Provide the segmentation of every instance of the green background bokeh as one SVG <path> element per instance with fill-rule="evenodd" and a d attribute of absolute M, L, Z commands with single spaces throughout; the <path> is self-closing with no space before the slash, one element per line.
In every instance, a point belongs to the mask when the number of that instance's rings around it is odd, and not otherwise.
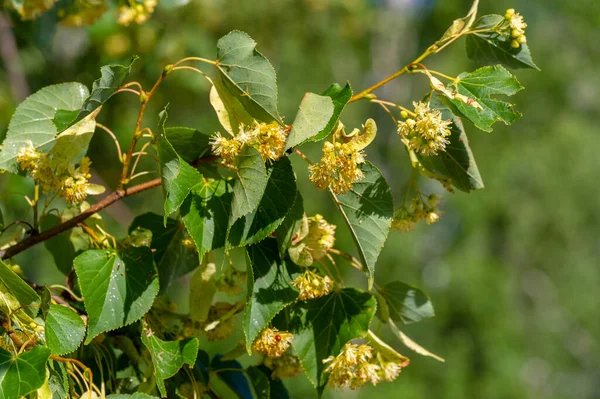
<path fill-rule="evenodd" d="M 514 72 L 526 89 L 513 99 L 524 116 L 511 127 L 496 125 L 493 134 L 483 133 L 467 122 L 465 127 L 487 189 L 469 194 L 445 194 L 444 214 L 439 223 L 408 234 L 392 232 L 378 262 L 376 281 L 400 280 L 420 287 L 431 296 L 437 313 L 434 319 L 403 327 L 403 331 L 425 347 L 447 359 L 445 364 L 410 352 L 383 328 L 385 339 L 413 360 L 395 382 L 352 392 L 328 392 L 327 397 L 456 398 L 600 398 L 600 186 L 597 179 L 600 172 L 600 72 L 600 2 L 593 0 L 531 0 L 497 1 L 481 0 L 480 13 L 500 13 L 512 6 L 526 18 L 528 43 L 541 72 L 520 69 Z M 15 58 L 0 60 L 0 137 L 4 136 L 8 122 L 24 91 L 15 90 L 6 68 L 7 61 L 23 73 L 29 93 L 49 84 L 77 80 L 90 86 L 102 64 L 125 61 L 134 53 L 140 56 L 130 78 L 149 86 L 166 64 L 188 55 L 214 57 L 216 40 L 233 28 L 248 32 L 259 44 L 259 49 L 270 59 L 278 73 L 280 110 L 290 124 L 304 92 L 321 92 L 332 83 L 350 81 L 356 92 L 401 68 L 442 35 L 453 19 L 465 14 L 471 3 L 466 0 L 423 1 L 413 0 L 195 0 L 181 7 L 163 3 L 147 24 L 122 29 L 110 13 L 90 28 L 55 28 L 50 15 L 32 23 L 17 22 L 14 15 L 5 14 L 16 23 L 13 31 L 18 48 Z M 220 128 L 208 100 L 208 85 L 198 74 L 184 72 L 171 76 L 155 97 L 145 123 L 154 127 L 159 109 L 170 101 L 170 123 L 212 132 Z M 376 142 L 368 148 L 368 158 L 382 169 L 398 202 L 402 197 L 410 167 L 392 123 L 374 104 L 356 103 L 347 108 L 342 118 L 347 127 L 356 127 L 368 117 L 375 117 L 380 128 Z M 126 93 L 111 99 L 99 120 L 112 127 L 124 147 L 130 142 L 139 101 Z M 112 232 L 122 236 L 134 214 L 160 210 L 160 198 L 156 192 L 123 201 L 103 214 Z M 338 246 L 350 251 L 353 245 L 328 197 L 312 188 L 301 170 L 298 177 L 309 214 L 317 212 L 338 223 Z M 98 177 L 113 189 L 120 169 L 112 141 L 105 135 L 96 133 L 90 154 Z M 31 185 L 22 177 L 1 175 L 2 210 L 7 221 L 23 217 L 27 205 L 21 196 L 11 193 L 31 193 Z M 408 106 L 428 89 L 423 76 L 404 76 L 376 92 L 379 97 Z M 48 252 L 40 245 L 16 258 L 29 277 L 45 282 L 61 279 Z M 462 40 L 426 62 L 429 67 L 453 76 L 478 67 L 467 60 Z M 285 382 L 294 397 L 312 397 L 313 390 L 304 376 Z M 443 193 L 438 183 L 421 180 L 423 191 Z M 362 285 L 359 274 L 348 271 L 348 279 Z M 319 147 L 308 147 L 309 157 L 318 158 Z"/>

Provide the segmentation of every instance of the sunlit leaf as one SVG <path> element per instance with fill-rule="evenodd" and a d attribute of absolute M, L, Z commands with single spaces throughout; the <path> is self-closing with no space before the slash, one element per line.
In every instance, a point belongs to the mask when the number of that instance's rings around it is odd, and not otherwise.
<path fill-rule="evenodd" d="M 79 347 L 84 338 L 86 329 L 85 324 L 79 315 L 72 310 L 64 306 L 51 304 L 45 320 L 45 330 L 46 342 L 53 355 L 63 355 L 72 352 Z"/>
<path fill-rule="evenodd" d="M 268 168 L 266 175 L 268 181 L 264 192 L 256 209 L 237 220 L 230 229 L 229 238 L 229 242 L 233 247 L 251 244 L 261 241 L 274 231 L 283 221 L 293 204 L 294 196 L 297 191 L 295 177 L 293 169 L 289 159 L 286 157 L 272 163 Z"/>
<path fill-rule="evenodd" d="M 46 363 L 50 355 L 50 350 L 39 345 L 31 349 L 18 355 L 15 355 L 0 347 L 0 392 L 2 398 L 11 399 L 18 399 L 36 390 L 43 385 L 46 379 Z"/>
<path fill-rule="evenodd" d="M 256 337 L 270 322 L 277 313 L 297 299 L 298 293 L 291 285 L 295 275 L 300 273 L 299 268 L 291 262 L 282 260 L 279 255 L 276 240 L 268 239 L 248 247 L 248 301 L 243 322 L 243 327 L 246 338 L 246 347 L 249 352 Z"/>
<path fill-rule="evenodd" d="M 375 270 L 375 264 L 388 235 L 393 216 L 393 200 L 390 188 L 379 170 L 368 161 L 360 167 L 365 176 L 361 181 L 355 183 L 351 191 L 345 194 L 333 198 L 338 202 L 358 250 L 361 261 L 366 268 L 365 272 L 368 276 L 370 282 L 372 282 Z"/>
<path fill-rule="evenodd" d="M 159 125 L 157 143 L 157 148 L 159 159 L 159 171 L 163 184 L 163 191 L 165 198 L 164 208 L 165 212 L 165 224 L 167 216 L 178 210 L 194 186 L 199 183 L 202 177 L 199 172 L 179 156 L 169 141 L 165 132 L 165 124 L 167 117 L 167 113 L 164 109 L 159 116 Z"/>
<path fill-rule="evenodd" d="M 256 50 L 256 42 L 245 33 L 240 31 L 233 31 L 219 39 L 217 46 L 217 66 L 224 84 L 230 92 L 233 93 L 249 114 L 255 118 L 264 122 L 276 121 L 282 123 L 277 108 L 277 86 L 275 70 L 266 58 Z"/>
<path fill-rule="evenodd" d="M 511 68 L 530 68 L 540 70 L 533 61 L 527 44 L 522 44 L 516 49 L 511 47 L 512 38 L 510 35 L 510 30 L 505 30 L 504 32 L 490 31 L 489 30 L 501 23 L 505 18 L 500 15 L 496 15 L 492 14 L 483 16 L 476 20 L 470 29 L 476 32 L 467 35 L 466 45 L 468 57 L 474 61 L 486 65 L 500 63 Z"/>
<path fill-rule="evenodd" d="M 74 261 L 75 268 L 88 316 L 88 332 L 86 340 L 86 345 L 99 334 L 131 324 L 141 318 L 150 308 L 159 290 L 158 278 L 151 250 L 146 247 L 130 247 L 120 252 L 111 249 L 103 250 L 88 250 L 77 257 Z"/>
<path fill-rule="evenodd" d="M 428 170 L 440 178 L 448 181 L 454 186 L 460 190 L 467 192 L 484 188 L 484 185 L 473 154 L 461 119 L 453 114 L 450 109 L 442 103 L 437 95 L 434 95 L 430 105 L 432 109 L 439 109 L 442 113 L 443 120 L 452 120 L 451 130 L 451 134 L 448 138 L 450 142 L 446 147 L 445 151 L 439 153 L 435 156 L 428 156 L 417 154 L 420 163 Z"/>
<path fill-rule="evenodd" d="M 17 173 L 19 169 L 16 161 L 16 157 L 20 149 L 31 142 L 34 147 L 40 151 L 47 151 L 52 147 L 59 132 L 52 121 L 57 109 L 74 110 L 79 110 L 88 96 L 88 89 L 80 83 L 70 82 L 44 87 L 23 101 L 17 108 L 10 122 L 0 154 L 0 169 L 4 169 L 10 172 Z"/>
<path fill-rule="evenodd" d="M 233 196 L 231 208 L 230 225 L 244 215 L 256 209 L 263 195 L 268 179 L 263 159 L 260 154 L 255 148 L 248 145 L 239 156 L 237 162 L 237 179 L 234 184 L 233 189 Z"/>
<path fill-rule="evenodd" d="M 467 100 L 448 95 L 444 91 L 442 93 L 460 113 L 472 121 L 477 128 L 491 133 L 493 124 L 497 121 L 501 121 L 509 125 L 521 117 L 521 113 L 514 110 L 512 104 L 497 99 L 491 96 L 503 95 L 512 96 L 523 88 L 511 73 L 500 65 L 482 67 L 470 73 L 462 73 L 447 87 L 454 92 L 464 96 Z"/>
<path fill-rule="evenodd" d="M 141 338 L 143 343 L 148 349 L 152 358 L 152 362 L 154 365 L 154 370 L 155 380 L 162 397 L 166 397 L 167 394 L 164 380 L 174 376 L 184 364 L 192 365 L 195 363 L 199 347 L 198 340 L 195 338 L 178 341 L 164 341 L 155 336 L 153 331 L 145 324 Z"/>

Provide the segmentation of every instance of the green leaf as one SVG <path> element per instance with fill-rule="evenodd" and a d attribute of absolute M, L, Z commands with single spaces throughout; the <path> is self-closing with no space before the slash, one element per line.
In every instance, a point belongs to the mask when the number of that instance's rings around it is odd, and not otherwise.
<path fill-rule="evenodd" d="M 230 225 L 242 216 L 256 209 L 262 197 L 266 187 L 268 178 L 264 162 L 260 154 L 255 148 L 248 146 L 242 152 L 239 156 L 237 162 L 237 171 L 236 173 L 238 178 L 235 182 L 233 188 L 233 195 L 230 219 Z"/>
<path fill-rule="evenodd" d="M 521 113 L 513 109 L 513 105 L 493 98 L 494 95 L 503 95 L 512 96 L 523 88 L 512 74 L 500 65 L 481 67 L 471 73 L 462 73 L 448 87 L 464 98 L 458 98 L 447 91 L 442 92 L 459 112 L 470 120 L 480 129 L 488 132 L 492 132 L 492 126 L 497 120 L 509 125 L 521 117 Z"/>
<path fill-rule="evenodd" d="M 321 94 L 323 96 L 330 97 L 333 103 L 334 107 L 333 115 L 329 120 L 326 127 L 315 136 L 311 138 L 311 141 L 319 141 L 327 137 L 337 127 L 340 116 L 353 93 L 350 85 L 348 82 L 344 87 L 334 82 L 326 91 Z"/>
<path fill-rule="evenodd" d="M 45 321 L 45 329 L 46 343 L 52 354 L 57 355 L 63 355 L 72 352 L 77 349 L 83 340 L 85 334 L 86 328 L 85 324 L 79 315 L 72 310 L 64 306 L 51 304 L 48 314 Z"/>
<path fill-rule="evenodd" d="M 390 318 L 395 321 L 400 321 L 406 324 L 415 323 L 420 321 L 425 318 L 435 317 L 433 306 L 429 298 L 419 289 L 404 283 L 397 281 L 393 281 L 378 289 L 378 293 L 385 299 L 388 309 Z"/>
<path fill-rule="evenodd" d="M 53 360 L 48 361 L 48 369 L 49 373 L 48 380 L 48 385 L 52 394 L 52 399 L 67 399 L 67 394 L 69 391 L 69 376 L 67 372 L 64 364 Z"/>
<path fill-rule="evenodd" d="M 393 217 L 393 200 L 390 188 L 379 170 L 368 161 L 360 167 L 365 176 L 361 181 L 355 183 L 351 191 L 346 194 L 336 197 L 333 193 L 334 200 L 338 202 L 359 252 L 360 260 L 367 269 L 366 272 L 369 278 L 369 285 L 372 285 L 376 261 L 387 238 Z"/>
<path fill-rule="evenodd" d="M 162 397 L 166 397 L 167 392 L 165 387 L 164 380 L 174 376 L 184 364 L 194 365 L 197 355 L 199 347 L 199 341 L 195 338 L 178 341 L 164 341 L 155 336 L 153 331 L 145 324 L 141 338 L 143 343 L 148 349 L 152 358 L 157 385 Z"/>
<path fill-rule="evenodd" d="M 130 247 L 120 253 L 113 250 L 88 250 L 77 257 L 74 261 L 75 268 L 88 316 L 88 333 L 85 344 L 91 342 L 93 338 L 102 333 L 128 325 L 140 319 L 150 308 L 159 290 L 158 278 L 151 250 L 146 247 Z"/>
<path fill-rule="evenodd" d="M 19 310 L 31 318 L 35 318 L 38 313 L 41 300 L 39 296 L 22 278 L 17 275 L 0 259 L 0 295 L 3 299 L 0 304 L 0 308 L 7 306 L 9 311 L 12 312 Z"/>
<path fill-rule="evenodd" d="M 169 217 L 165 226 L 163 217 L 153 213 L 147 213 L 136 217 L 129 228 L 129 234 L 139 229 L 146 229 L 152 232 L 151 246 L 159 277 L 159 284 L 161 293 L 165 292 L 174 281 L 181 276 L 195 269 L 199 264 L 197 252 L 194 247 L 188 243 L 189 237 L 184 224 Z"/>
<path fill-rule="evenodd" d="M 327 382 L 327 375 L 322 374 L 324 369 L 323 360 L 330 356 L 337 356 L 345 344 L 351 340 L 365 337 L 370 323 L 376 309 L 376 301 L 374 296 L 367 292 L 352 288 L 345 288 L 323 297 L 303 302 L 299 302 L 290 308 L 290 319 L 288 327 L 294 335 L 293 346 L 305 372 L 313 385 L 321 390 Z"/>
<path fill-rule="evenodd" d="M 479 32 L 467 34 L 466 44 L 467 54 L 470 59 L 481 64 L 486 65 L 500 63 L 511 68 L 530 68 L 540 70 L 533 61 L 527 44 L 523 44 L 518 48 L 512 48 L 511 43 L 512 39 L 510 35 L 510 29 L 502 32 L 484 31 L 491 29 L 504 21 L 504 17 L 500 15 L 496 15 L 492 14 L 483 16 L 476 20 L 470 30 Z"/>
<path fill-rule="evenodd" d="M 256 366 L 247 367 L 246 374 L 251 384 L 254 391 L 254 397 L 257 399 L 271 399 L 270 386 L 271 382 L 269 377 Z"/>
<path fill-rule="evenodd" d="M 155 396 L 153 396 L 143 393 L 135 392 L 137 393 L 129 394 L 112 394 L 107 396 L 106 399 L 159 399 Z"/>
<path fill-rule="evenodd" d="M 164 208 L 165 212 L 165 224 L 168 216 L 179 209 L 193 187 L 200 182 L 202 176 L 191 166 L 179 156 L 167 138 L 164 125 L 167 118 L 167 113 L 165 108 L 159 115 L 159 124 L 157 146 L 157 150 L 159 158 L 159 171 L 163 184 L 163 191 L 165 198 Z"/>
<path fill-rule="evenodd" d="M 177 154 L 186 162 L 190 163 L 196 161 L 211 151 L 209 142 L 211 136 L 192 128 L 182 127 L 170 127 L 165 129 L 166 139 L 170 143 Z"/>
<path fill-rule="evenodd" d="M 437 95 L 434 95 L 430 105 L 432 109 L 439 109 L 442 113 L 443 120 L 452 120 L 451 130 L 451 134 L 448 138 L 451 143 L 446 146 L 446 150 L 435 156 L 425 156 L 417 153 L 418 161 L 428 170 L 440 178 L 445 180 L 449 180 L 451 184 L 460 190 L 467 192 L 484 188 L 484 185 L 473 154 L 469 145 L 469 141 L 465 132 L 463 124 L 460 118 L 453 114 L 450 109 L 443 104 Z"/>
<path fill-rule="evenodd" d="M 205 253 L 211 250 L 219 248 L 225 245 L 227 234 L 227 228 L 233 193 L 230 184 L 224 180 L 207 181 L 201 182 L 193 189 L 191 194 L 183 204 L 180 212 L 184 223 L 197 248 L 199 258 L 202 259 Z"/>
<path fill-rule="evenodd" d="M 3 399 L 18 399 L 34 391 L 43 385 L 46 379 L 46 363 L 50 355 L 50 350 L 38 345 L 29 350 L 16 356 L 0 347 L 0 393 Z"/>
<path fill-rule="evenodd" d="M 16 174 L 19 170 L 16 158 L 18 151 L 30 141 L 35 148 L 42 151 L 47 151 L 55 141 L 58 131 L 52 121 L 57 109 L 76 110 L 80 109 L 89 93 L 87 88 L 80 83 L 72 82 L 44 87 L 23 101 L 17 108 L 10 122 L 0 154 L 0 168 Z"/>
<path fill-rule="evenodd" d="M 54 169 L 58 165 L 70 164 L 78 161 L 85 156 L 90 142 L 96 127 L 95 119 L 92 116 L 81 121 L 59 134 L 56 138 L 56 142 L 49 152 L 51 159 L 51 164 Z"/>
<path fill-rule="evenodd" d="M 129 65 L 125 66 L 116 64 L 101 66 L 101 77 L 95 81 L 92 86 L 92 91 L 90 95 L 85 101 L 75 119 L 71 121 L 67 127 L 71 126 L 91 114 L 95 111 L 111 98 L 120 87 L 129 74 L 131 70 L 132 65 L 138 57 L 134 56 Z M 64 126 L 65 115 L 61 115 L 60 121 Z"/>
<path fill-rule="evenodd" d="M 284 157 L 270 165 L 266 174 L 268 181 L 260 202 L 255 210 L 239 219 L 231 227 L 228 239 L 228 243 L 235 247 L 256 243 L 262 240 L 274 231 L 283 221 L 293 204 L 297 190 L 294 172 L 288 157 Z"/>
<path fill-rule="evenodd" d="M 286 143 L 286 150 L 297 146 L 318 136 L 326 137 L 334 129 L 342 110 L 352 94 L 349 84 L 348 83 L 342 93 L 347 95 L 340 96 L 338 92 L 328 96 L 320 95 L 313 93 L 306 93 L 300 105 Z"/>
<path fill-rule="evenodd" d="M 291 245 L 295 235 L 300 229 L 304 215 L 304 208 L 303 199 L 299 191 L 296 194 L 294 202 L 282 223 L 275 231 L 275 236 L 278 243 L 280 256 L 283 257 L 287 250 Z"/>
<path fill-rule="evenodd" d="M 225 87 L 236 97 L 250 115 L 259 120 L 266 122 L 276 121 L 282 123 L 277 108 L 277 86 L 275 70 L 266 58 L 255 49 L 257 43 L 245 33 L 240 31 L 233 31 L 218 40 L 217 46 L 217 67 Z"/>
<path fill-rule="evenodd" d="M 276 241 L 271 239 L 267 239 L 255 245 L 249 246 L 247 250 L 248 256 L 248 300 L 244 314 L 243 327 L 246 340 L 246 349 L 250 353 L 253 342 L 260 333 L 282 309 L 294 302 L 298 296 L 298 292 L 290 285 L 294 279 L 293 274 L 299 274 L 300 272 L 297 266 L 280 258 Z"/>
<path fill-rule="evenodd" d="M 221 124 L 230 135 L 235 135 L 239 133 L 240 125 L 251 125 L 253 121 L 252 117 L 244 108 L 237 97 L 231 95 L 227 88 L 223 84 L 221 80 L 212 81 L 213 85 L 210 92 L 210 102 L 214 109 Z"/>

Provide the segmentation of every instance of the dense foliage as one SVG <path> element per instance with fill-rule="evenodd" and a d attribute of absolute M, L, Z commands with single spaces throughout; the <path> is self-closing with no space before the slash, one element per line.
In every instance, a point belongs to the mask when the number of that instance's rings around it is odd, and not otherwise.
<path fill-rule="evenodd" d="M 0 381 L 3 397 L 147 397 L 151 395 L 166 397 L 279 397 L 288 395 L 280 379 L 304 372 L 320 395 L 327 386 L 355 388 L 395 380 L 410 361 L 382 340 L 372 322 L 374 318 L 389 326 L 398 339 L 416 352 L 441 360 L 402 333 L 401 326 L 434 316 L 433 305 L 421 290 L 398 281 L 376 284 L 376 261 L 391 229 L 410 232 L 418 222 L 437 223 L 441 197 L 420 191 L 419 176 L 439 181 L 449 193 L 456 189 L 466 192 L 484 188 L 462 121 L 489 133 L 497 120 L 510 126 L 521 114 L 497 95 L 512 96 L 523 88 L 507 68 L 535 68 L 525 38 L 526 24 L 517 12 L 477 17 L 477 0 L 468 15 L 453 22 L 447 32 L 418 58 L 388 78 L 357 94 L 346 84 L 335 83 L 321 93 L 306 93 L 291 125 L 278 112 L 278 91 L 275 70 L 247 34 L 235 30 L 218 40 L 215 60 L 189 56 L 165 67 L 151 89 L 128 79 L 132 65 L 105 65 L 91 91 L 76 81 L 45 87 L 26 99 L 14 113 L 0 155 L 0 169 L 32 178 L 36 187 L 28 200 L 32 210 L 26 219 L 3 222 L 3 230 L 20 229 L 16 239 L 1 250 L 2 338 Z M 100 130 L 115 138 L 111 128 L 95 121 L 110 97 L 120 93 L 139 97 L 140 107 L 130 148 L 122 150 L 116 140 L 115 156 L 123 168 L 117 190 L 90 206 L 87 197 L 104 193 L 104 187 L 90 183 L 90 160 L 86 155 L 93 133 Z M 364 149 L 377 138 L 377 122 L 368 118 L 360 128 L 346 129 L 341 120 L 345 109 L 359 99 L 380 105 L 398 128 L 398 140 L 405 146 L 413 173 L 402 201 L 395 201 L 380 170 L 365 159 Z M 201 128 L 170 126 L 167 103 L 159 116 L 145 112 L 158 87 L 175 74 L 194 74 L 211 82 L 210 102 L 223 131 L 208 135 Z M 135 218 L 126 237 L 116 238 L 107 231 L 98 212 L 123 198 L 160 186 L 164 195 L 164 215 L 144 213 Z M 10 258 L 42 241 L 53 255 L 57 268 L 66 275 L 65 285 L 43 286 L 24 280 Z M 315 189 L 326 190 L 347 224 L 335 227 L 323 215 L 305 215 L 304 202 L 311 194 L 299 192 L 290 156 L 303 158 Z M 422 62 L 465 35 L 468 57 L 484 66 L 453 77 L 426 67 Z M 407 107 L 379 98 L 371 92 L 403 74 L 419 74 L 430 83 L 430 91 Z M 180 314 L 162 294 L 186 273 L 191 273 L 190 314 Z M 229 337 L 240 325 L 246 339 L 235 348 L 211 359 L 199 346 L 199 335 L 215 341 Z M 334 248 L 336 229 L 347 228 L 356 244 L 357 257 Z M 339 270 L 351 266 L 365 273 L 365 288 L 347 287 Z M 322 142 L 322 158 L 316 163 L 299 150 L 308 142 Z M 159 178 L 137 183 L 155 170 L 137 170 L 141 157 L 153 157 Z M 244 368 L 236 359 L 254 352 L 261 356 Z"/>

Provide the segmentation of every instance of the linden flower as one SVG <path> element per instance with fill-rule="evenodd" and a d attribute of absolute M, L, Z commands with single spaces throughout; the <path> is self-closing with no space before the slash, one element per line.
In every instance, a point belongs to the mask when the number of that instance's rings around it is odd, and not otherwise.
<path fill-rule="evenodd" d="M 329 188 L 336 194 L 343 194 L 349 191 L 355 183 L 363 178 L 365 174 L 357 167 L 361 164 L 365 162 L 363 152 L 357 149 L 350 143 L 338 143 L 325 142 L 323 149 L 323 155 L 319 163 L 309 166 L 309 179 L 316 187 L 322 190 Z"/>
<path fill-rule="evenodd" d="M 408 148 L 427 156 L 435 156 L 440 151 L 444 151 L 449 142 L 447 138 L 451 133 L 449 126 L 453 123 L 449 120 L 443 120 L 442 115 L 440 110 L 431 110 L 428 104 L 421 102 L 414 102 L 415 112 L 415 117 L 398 123 L 398 132 L 408 139 Z"/>
<path fill-rule="evenodd" d="M 359 345 L 347 343 L 337 357 L 331 356 L 323 360 L 323 364 L 328 365 L 324 371 L 330 374 L 328 385 L 344 388 L 356 389 L 369 382 L 374 385 L 378 383 L 380 379 L 379 374 L 380 366 L 371 363 L 373 356 L 373 350 L 370 346 L 365 344 Z"/>
<path fill-rule="evenodd" d="M 425 220 L 428 225 L 430 225 L 438 222 L 442 212 L 437 209 L 437 208 L 442 198 L 434 194 L 429 195 L 426 201 L 424 201 L 419 193 L 417 196 L 411 200 L 409 208 L 404 207 L 396 211 L 392 223 L 392 227 L 403 232 L 408 232 L 414 230 L 418 221 Z"/>
<path fill-rule="evenodd" d="M 253 344 L 253 349 L 258 352 L 265 354 L 270 357 L 281 357 L 290 346 L 293 335 L 286 331 L 280 331 L 275 328 L 265 328 Z"/>
<path fill-rule="evenodd" d="M 280 379 L 292 377 L 299 375 L 302 371 L 302 369 L 298 358 L 286 351 L 283 356 L 279 358 L 266 357 L 264 360 L 264 365 L 272 370 L 271 377 L 274 379 Z"/>
<path fill-rule="evenodd" d="M 416 222 L 409 217 L 405 217 L 407 218 L 397 219 L 393 219 L 392 224 L 392 228 L 393 228 L 402 232 L 409 232 L 415 229 L 416 227 Z"/>
<path fill-rule="evenodd" d="M 315 215 L 309 218 L 308 217 L 309 227 L 308 233 L 303 242 L 311 252 L 313 260 L 318 260 L 324 257 L 329 249 L 333 248 L 335 241 L 335 234 L 336 226 L 327 222 L 320 213 Z"/>
<path fill-rule="evenodd" d="M 31 170 L 35 169 L 37 163 L 40 158 L 40 155 L 33 146 L 32 142 L 29 139 L 26 146 L 20 148 L 17 155 L 16 159 L 19 166 L 22 170 L 27 170 L 31 171 Z"/>
<path fill-rule="evenodd" d="M 242 146 L 240 142 L 234 138 L 229 139 L 223 136 L 218 132 L 211 138 L 210 143 L 214 154 L 221 157 L 224 163 L 229 164 L 233 164 L 236 158 L 239 154 L 241 150 Z"/>
<path fill-rule="evenodd" d="M 131 22 L 135 22 L 137 24 L 141 24 L 147 21 L 153 13 L 157 4 L 157 0 L 144 0 L 142 4 L 138 3 L 134 0 L 129 0 L 129 5 L 120 6 L 117 10 L 118 23 L 124 26 L 128 26 Z"/>
<path fill-rule="evenodd" d="M 284 127 L 275 122 L 269 124 L 256 122 L 250 135 L 251 139 L 248 140 L 249 143 L 255 145 L 264 161 L 269 160 L 275 161 L 280 158 L 284 153 L 287 136 Z M 244 138 L 243 133 L 238 136 L 243 140 Z"/>
<path fill-rule="evenodd" d="M 511 36 L 513 40 L 511 42 L 511 47 L 515 48 L 519 48 L 521 44 L 526 43 L 525 29 L 527 25 L 524 21 L 523 17 L 513 9 L 508 9 L 505 14 L 505 18 L 509 23 L 509 27 Z"/>
<path fill-rule="evenodd" d="M 310 270 L 306 270 L 303 274 L 295 279 L 292 283 L 292 285 L 300 290 L 298 300 L 304 301 L 320 297 L 329 294 L 333 286 L 333 282 L 329 277 L 325 276 L 323 277 Z"/>
<path fill-rule="evenodd" d="M 64 179 L 59 193 L 68 203 L 73 204 L 81 203 L 82 201 L 86 199 L 89 192 L 89 187 L 88 180 L 91 176 L 90 171 L 91 160 L 87 157 L 84 157 L 80 162 L 77 168 L 69 167 L 68 170 L 69 176 Z"/>

